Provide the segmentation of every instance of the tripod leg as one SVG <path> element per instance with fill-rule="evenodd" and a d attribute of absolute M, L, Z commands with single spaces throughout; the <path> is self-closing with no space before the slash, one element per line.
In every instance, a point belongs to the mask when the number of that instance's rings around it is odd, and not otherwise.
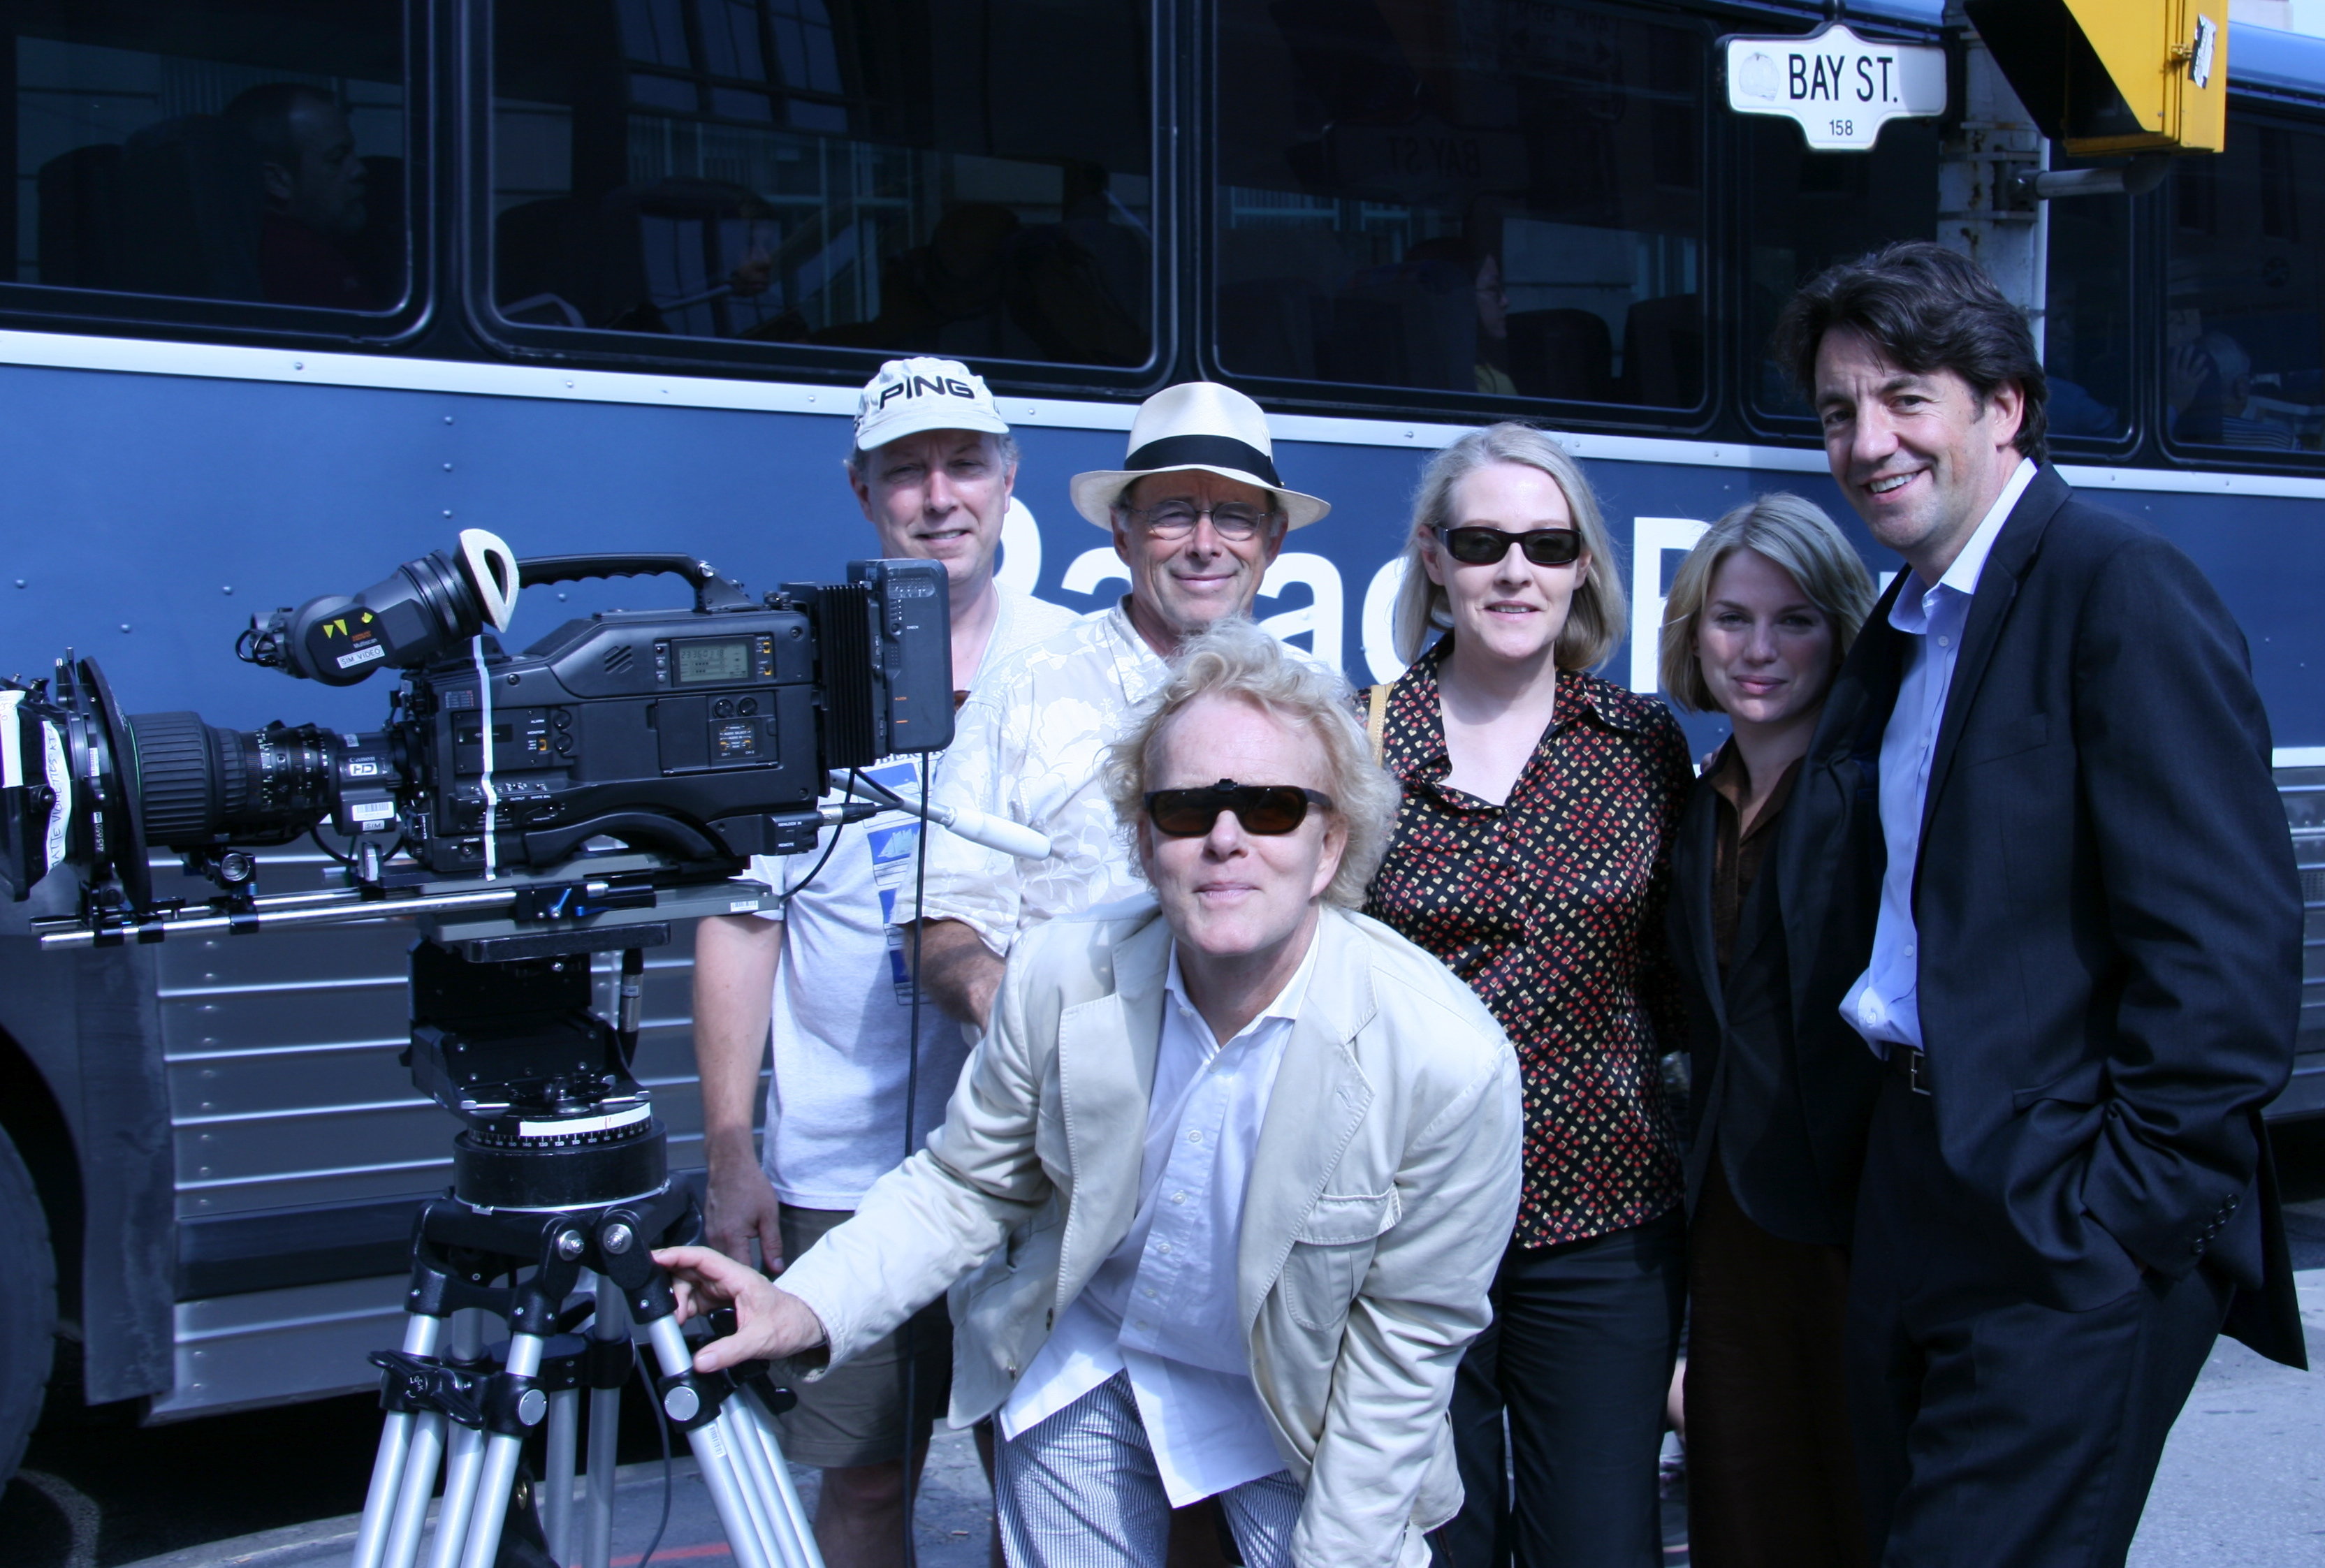
<path fill-rule="evenodd" d="M 771 1480 L 762 1472 L 757 1444 L 746 1430 L 745 1415 L 731 1398 L 709 1425 L 716 1430 L 727 1451 L 736 1475 L 737 1496 L 750 1519 L 751 1526 L 773 1568 L 792 1568 L 792 1560 L 786 1550 L 790 1533 L 774 1512 L 774 1498 Z"/>
<path fill-rule="evenodd" d="M 455 1425 L 450 1430 L 444 1490 L 428 1558 L 429 1568 L 459 1568 L 483 1469 L 486 1434 L 465 1425 Z M 461 1313 L 455 1320 L 456 1355 L 465 1360 L 481 1353 L 484 1333 L 481 1312 L 471 1310 Z"/>
<path fill-rule="evenodd" d="M 355 1548 L 352 1568 L 380 1568 L 403 1480 L 411 1453 L 416 1413 L 402 1410 L 386 1415 Z M 408 1314 L 403 1349 L 408 1354 L 429 1356 L 434 1352 L 443 1324 L 442 1319 L 418 1313 Z"/>
<path fill-rule="evenodd" d="M 592 1389 L 589 1405 L 585 1568 L 609 1568 L 616 1462 L 620 1395 L 618 1388 Z M 600 1341 L 627 1340 L 629 1319 L 621 1287 L 612 1279 L 601 1277 L 596 1282 L 596 1316 L 590 1336 Z"/>
<path fill-rule="evenodd" d="M 795 1560 L 806 1568 L 823 1568 L 823 1551 L 816 1543 L 816 1533 L 807 1521 L 807 1510 L 800 1507 L 800 1488 L 791 1485 L 791 1467 L 783 1460 L 783 1443 L 774 1435 L 774 1420 L 754 1390 L 744 1386 L 741 1407 L 747 1418 L 744 1425 L 767 1462 L 767 1471 L 774 1480 L 774 1508 L 791 1526 L 791 1537 L 795 1545 Z"/>
<path fill-rule="evenodd" d="M 743 1494 L 743 1481 L 735 1455 L 717 1420 L 688 1434 L 702 1480 L 713 1500 L 738 1568 L 778 1568 L 769 1558 L 764 1537 L 760 1535 Z M 683 1372 L 691 1365 L 691 1355 L 674 1316 L 664 1315 L 651 1322 L 649 1331 L 656 1358 L 665 1376 Z"/>
<path fill-rule="evenodd" d="M 783 1568 L 824 1568 L 820 1550 L 789 1472 L 772 1419 L 755 1391 L 746 1386 L 727 1407 L 735 1415 L 741 1439 L 752 1457 L 755 1480 L 767 1499 L 768 1511 L 776 1522 L 774 1554 Z"/>
<path fill-rule="evenodd" d="M 446 1421 L 442 1415 L 431 1412 L 418 1416 L 413 1429 L 409 1454 L 381 1561 L 381 1568 L 412 1568 L 417 1560 L 430 1501 L 434 1494 L 438 1471 L 444 1453 Z"/>
<path fill-rule="evenodd" d="M 524 1439 L 521 1434 L 496 1433 L 486 1438 L 460 1568 L 494 1568 L 516 1476 L 516 1470 Z M 506 1370 L 516 1377 L 528 1378 L 539 1372 L 544 1340 L 538 1334 L 516 1333 L 510 1339 Z"/>
<path fill-rule="evenodd" d="M 551 1554 L 560 1565 L 570 1562 L 579 1397 L 578 1389 L 563 1389 L 551 1396 L 543 1483 L 543 1525 Z"/>

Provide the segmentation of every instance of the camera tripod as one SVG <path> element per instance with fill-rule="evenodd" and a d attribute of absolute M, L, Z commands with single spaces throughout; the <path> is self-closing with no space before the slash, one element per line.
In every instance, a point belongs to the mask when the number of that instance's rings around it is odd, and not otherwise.
<path fill-rule="evenodd" d="M 668 1187 L 641 1201 L 548 1213 L 485 1213 L 451 1198 L 430 1201 L 416 1224 L 413 1272 L 403 1348 L 374 1355 L 384 1372 L 384 1425 L 353 1559 L 354 1568 L 414 1568 L 440 1460 L 446 1480 L 427 1568 L 495 1568 L 519 1488 L 519 1454 L 530 1432 L 546 1424 L 546 1470 L 539 1489 L 539 1527 L 551 1562 L 607 1568 L 611 1545 L 614 1443 L 620 1390 L 631 1374 L 631 1324 L 644 1329 L 661 1372 L 655 1387 L 665 1414 L 687 1436 L 739 1568 L 821 1568 L 821 1561 L 773 1429 L 770 1392 L 763 1379 L 694 1372 L 668 1279 L 649 1257 L 652 1247 L 690 1239 L 699 1227 L 691 1195 Z M 584 1387 L 590 1391 L 586 1540 L 576 1542 L 572 1521 L 579 1400 Z M 595 1277 L 588 1337 L 560 1332 L 585 1273 Z M 487 1356 L 481 1324 L 486 1313 L 504 1317 L 511 1332 L 504 1357 Z M 511 1288 L 486 1282 L 527 1263 L 534 1271 Z"/>
<path fill-rule="evenodd" d="M 424 1204 L 415 1222 L 405 1332 L 400 1349 L 378 1352 L 384 1424 L 352 1562 L 366 1568 L 478 1568 L 547 1563 L 609 1568 L 618 1397 L 631 1373 L 634 1330 L 642 1331 L 660 1373 L 653 1387 L 663 1415 L 687 1436 L 739 1568 L 823 1568 L 772 1424 L 789 1399 L 758 1371 L 695 1372 L 667 1275 L 651 1259 L 653 1248 L 694 1241 L 701 1223 L 692 1195 L 667 1179 L 665 1135 L 628 1070 L 641 1010 L 644 947 L 668 940 L 666 926 L 457 944 L 476 958 L 426 939 L 412 949 L 412 1066 L 422 1085 L 469 1125 L 456 1140 L 453 1194 Z M 576 949 L 621 945 L 618 1029 L 589 1012 L 589 962 Z M 585 1539 L 577 1542 L 572 1513 L 580 1393 L 590 1394 Z M 539 1508 L 518 1469 L 527 1437 L 546 1427 Z M 440 1466 L 445 1481 L 433 1536 L 421 1545 Z M 485 1324 L 496 1317 L 508 1326 L 505 1351 L 488 1351 Z"/>

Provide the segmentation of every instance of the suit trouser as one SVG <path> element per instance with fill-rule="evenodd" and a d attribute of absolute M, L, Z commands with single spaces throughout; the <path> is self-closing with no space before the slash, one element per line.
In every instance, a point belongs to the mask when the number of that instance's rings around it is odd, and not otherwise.
<path fill-rule="evenodd" d="M 1892 1078 L 1876 1105 L 1857 1222 L 1847 1334 L 1851 1396 L 1870 1543 L 1883 1568 L 2107 1568 L 2124 1563 L 2166 1438 L 2224 1320 L 2230 1287 L 2200 1266 L 2175 1280 L 2147 1272 L 2123 1296 L 2080 1313 L 2039 1305 L 2005 1277 L 1988 1206 L 1975 1201 L 1942 1167 L 1931 1102 Z"/>
<path fill-rule="evenodd" d="M 1684 1215 L 1676 1209 L 1643 1225 L 1543 1249 L 1510 1248 L 1493 1287 L 1494 1322 L 1463 1355 L 1450 1410 L 1466 1501 L 1459 1514 L 1431 1538 L 1439 1559 L 1455 1568 L 1497 1568 L 1514 1560 L 1521 1568 L 1647 1568 L 1663 1561 L 1656 1461 L 1685 1297 Z M 1514 1499 L 1506 1474 L 1514 1471 Z"/>
<path fill-rule="evenodd" d="M 1689 1233 L 1690 1310 L 1684 1391 L 1690 1562 L 1697 1568 L 1863 1568 L 1866 1556 L 1842 1351 L 1849 1263 L 1844 1248 L 1785 1240 L 1763 1229 L 1738 1205 L 1716 1148 L 1711 1153 Z"/>
<path fill-rule="evenodd" d="M 1005 1557 L 1013 1568 L 1157 1568 L 1165 1562 L 1172 1513 L 1126 1371 L 1119 1373 L 999 1446 L 996 1457 L 996 1506 Z M 1252 1568 L 1292 1568 L 1291 1543 L 1304 1500 L 1304 1487 L 1284 1471 L 1228 1489 L 1218 1496 L 1243 1561 Z"/>

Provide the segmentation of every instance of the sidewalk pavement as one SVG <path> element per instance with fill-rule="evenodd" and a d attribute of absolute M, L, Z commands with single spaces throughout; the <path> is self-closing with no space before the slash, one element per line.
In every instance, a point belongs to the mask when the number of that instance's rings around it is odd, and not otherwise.
<path fill-rule="evenodd" d="M 926 1465 L 915 1526 L 916 1553 L 920 1568 L 987 1568 L 993 1515 L 989 1493 L 968 1431 L 953 1432 L 940 1425 Z M 349 1516 L 146 1558 L 128 1568 L 345 1568 L 353 1545 L 358 1518 Z M 712 1568 L 731 1561 L 718 1517 L 683 1443 L 672 1460 L 670 1518 L 651 1563 L 680 1568 Z M 612 1568 L 637 1568 L 661 1515 L 664 1468 L 657 1460 L 618 1470 Z M 794 1465 L 791 1472 L 808 1516 L 812 1517 L 821 1472 Z"/>
<path fill-rule="evenodd" d="M 2232 1341 L 2217 1345 L 2169 1441 L 2128 1568 L 2281 1568 L 2325 1563 L 2325 1379 L 2268 1363 Z M 969 1434 L 940 1428 L 932 1443 L 916 1522 L 917 1557 L 923 1568 L 986 1568 L 993 1508 Z M 347 1517 L 151 1557 L 130 1568 L 341 1568 L 351 1548 L 357 1520 Z M 679 1568 L 710 1568 L 728 1559 L 722 1531 L 690 1458 L 681 1453 L 672 1460 L 671 1519 L 652 1561 Z M 660 1512 L 664 1473 L 658 1461 L 619 1471 L 613 1568 L 637 1568 Z M 2298 1275 L 2312 1363 L 2325 1370 L 2325 1268 Z M 820 1472 L 793 1466 L 803 1505 L 812 1515 Z M 1666 1549 L 1666 1564 L 1684 1564 L 1684 1548 Z"/>

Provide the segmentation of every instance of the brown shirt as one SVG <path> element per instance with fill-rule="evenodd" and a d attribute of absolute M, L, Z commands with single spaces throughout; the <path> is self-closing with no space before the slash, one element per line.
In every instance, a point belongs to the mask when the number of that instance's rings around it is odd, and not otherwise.
<path fill-rule="evenodd" d="M 1773 831 L 1787 803 L 1802 763 L 1799 758 L 1787 767 L 1753 823 L 1739 833 L 1743 806 L 1750 781 L 1740 753 L 1732 741 L 1722 746 L 1704 780 L 1717 793 L 1715 854 L 1711 895 L 1711 911 L 1717 959 L 1723 979 L 1728 968 L 1743 909 L 1774 836 Z"/>

